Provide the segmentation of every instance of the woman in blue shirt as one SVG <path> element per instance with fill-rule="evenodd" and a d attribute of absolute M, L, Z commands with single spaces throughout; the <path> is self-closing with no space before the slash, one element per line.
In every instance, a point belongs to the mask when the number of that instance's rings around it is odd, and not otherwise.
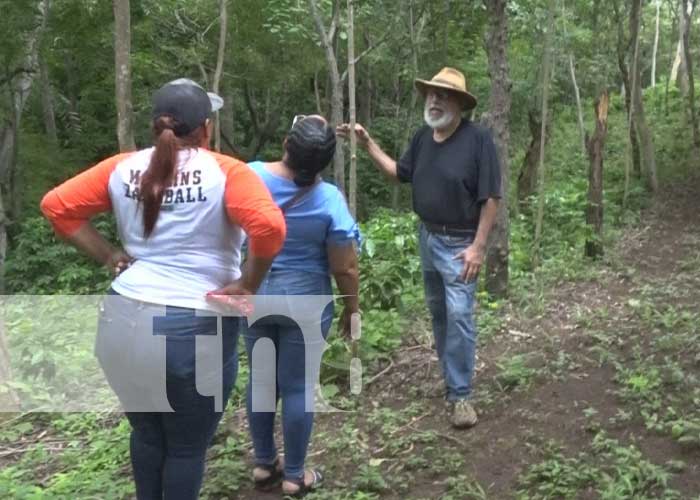
<path fill-rule="evenodd" d="M 349 334 L 351 316 L 358 311 L 358 271 L 356 246 L 359 242 L 358 226 L 349 211 L 343 194 L 334 185 L 321 181 L 320 172 L 330 163 L 335 151 L 335 133 L 322 116 L 297 116 L 284 142 L 283 160 L 269 163 L 255 162 L 249 165 L 263 180 L 285 215 L 287 234 L 283 249 L 274 260 L 270 270 L 258 293 L 262 295 L 332 296 L 330 276 L 334 278 L 344 302 L 340 328 L 345 335 Z M 313 424 L 313 409 L 315 382 L 318 376 L 323 343 L 304 336 L 297 320 L 301 317 L 303 323 L 316 314 L 316 329 L 326 338 L 333 316 L 333 302 L 317 311 L 298 311 L 300 302 L 288 301 L 292 314 L 263 317 L 252 323 L 245 337 L 251 367 L 247 398 L 248 418 L 255 451 L 254 481 L 259 489 L 273 488 L 283 477 L 282 490 L 287 495 L 300 495 L 320 484 L 323 475 L 316 469 L 304 470 L 304 462 Z M 282 426 L 284 441 L 284 466 L 279 459 L 274 440 L 274 407 L 280 397 L 282 401 Z M 259 402 L 272 400 L 262 411 Z M 266 358 L 264 352 L 266 346 L 273 354 Z"/>

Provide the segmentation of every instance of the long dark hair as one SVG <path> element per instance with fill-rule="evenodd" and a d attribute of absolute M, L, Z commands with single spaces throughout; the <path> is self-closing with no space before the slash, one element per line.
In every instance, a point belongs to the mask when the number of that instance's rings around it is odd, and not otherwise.
<path fill-rule="evenodd" d="M 144 237 L 148 238 L 154 229 L 160 212 L 162 201 L 166 187 L 172 183 L 178 159 L 178 150 L 197 147 L 201 145 L 206 135 L 206 129 L 204 125 L 196 129 L 186 136 L 176 137 L 174 130 L 179 125 L 172 117 L 165 115 L 153 120 L 153 130 L 156 144 L 148 168 L 141 177 L 140 186 L 140 202 L 143 206 Z"/>
<path fill-rule="evenodd" d="M 319 117 L 310 116 L 296 122 L 288 133 L 285 144 L 286 155 L 284 162 L 294 173 L 294 182 L 299 186 L 308 186 L 314 183 L 317 175 L 329 164 L 335 153 L 336 139 L 335 132 L 329 124 Z"/>

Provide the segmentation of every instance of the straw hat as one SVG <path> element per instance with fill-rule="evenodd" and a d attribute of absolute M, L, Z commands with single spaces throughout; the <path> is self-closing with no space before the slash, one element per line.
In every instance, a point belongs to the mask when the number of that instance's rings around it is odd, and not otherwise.
<path fill-rule="evenodd" d="M 477 104 L 477 100 L 467 89 L 465 76 L 459 71 L 450 67 L 445 67 L 429 81 L 420 79 L 415 79 L 415 85 L 418 91 L 425 97 L 426 93 L 429 88 L 439 88 L 451 91 L 457 95 L 461 101 L 463 109 L 468 110 L 473 109 Z"/>

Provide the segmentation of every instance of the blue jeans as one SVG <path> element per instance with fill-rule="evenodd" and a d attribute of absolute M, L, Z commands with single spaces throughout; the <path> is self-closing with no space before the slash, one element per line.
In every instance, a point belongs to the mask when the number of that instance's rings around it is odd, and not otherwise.
<path fill-rule="evenodd" d="M 441 365 L 446 388 L 446 394 L 449 401 L 468 399 L 472 391 L 471 383 L 474 371 L 477 333 L 473 315 L 476 281 L 465 283 L 460 277 L 464 261 L 453 257 L 473 242 L 473 236 L 457 237 L 430 233 L 421 224 L 420 229 L 420 251 L 424 281 L 426 302 L 432 317 L 432 327 L 436 349 Z"/>
<path fill-rule="evenodd" d="M 105 300 L 100 318 L 95 351 L 109 383 L 119 398 L 132 428 L 130 440 L 131 459 L 138 500 L 194 500 L 198 497 L 203 477 L 206 451 L 223 414 L 215 408 L 214 398 L 199 393 L 206 375 L 206 367 L 196 367 L 195 338 L 217 334 L 217 317 L 196 316 L 193 309 L 159 306 L 125 298 L 111 292 Z M 225 406 L 235 382 L 238 364 L 236 345 L 241 322 L 239 318 L 222 318 L 222 339 L 223 353 L 219 347 L 212 349 L 214 356 L 222 356 L 222 372 L 215 371 L 221 390 L 219 403 Z M 157 355 L 143 335 L 165 336 L 164 367 L 155 367 Z M 173 411 L 145 411 L 144 402 L 151 402 L 156 410 L 161 410 L 162 396 Z M 164 387 L 152 383 L 151 375 L 163 378 Z M 199 346 L 197 358 L 201 360 L 203 348 Z"/>
<path fill-rule="evenodd" d="M 323 343 L 322 339 L 305 338 L 299 325 L 280 310 L 281 315 L 270 315 L 253 322 L 244 334 L 250 367 L 250 376 L 247 391 L 247 406 L 249 425 L 255 453 L 255 463 L 261 465 L 272 465 L 277 457 L 277 450 L 274 438 L 275 411 L 268 411 L 275 408 L 278 400 L 282 399 L 282 426 L 285 455 L 284 473 L 286 478 L 299 478 L 303 476 L 305 459 L 313 425 L 314 414 L 313 410 L 315 384 L 318 379 Z M 264 295 L 332 295 L 329 277 L 309 272 L 272 270 L 268 275 L 258 292 L 262 304 L 265 300 Z M 326 339 L 333 317 L 333 307 L 332 302 L 319 310 L 309 310 L 302 313 L 303 319 L 320 327 L 322 338 Z M 311 348 L 315 354 L 312 360 L 307 359 Z M 295 306 L 292 298 L 288 303 L 291 311 Z"/>

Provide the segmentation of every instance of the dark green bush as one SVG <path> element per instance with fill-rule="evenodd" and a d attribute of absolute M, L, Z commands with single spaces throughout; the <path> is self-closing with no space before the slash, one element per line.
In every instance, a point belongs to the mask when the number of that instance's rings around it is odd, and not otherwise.
<path fill-rule="evenodd" d="M 85 257 L 73 247 L 58 240 L 48 222 L 41 216 L 26 218 L 20 225 L 19 230 L 14 238 L 7 262 L 6 273 L 6 282 L 7 294 L 96 294 L 105 292 L 111 281 L 108 271 Z M 97 229 L 110 240 L 116 241 L 116 227 L 112 217 L 103 215 L 93 221 Z"/>

